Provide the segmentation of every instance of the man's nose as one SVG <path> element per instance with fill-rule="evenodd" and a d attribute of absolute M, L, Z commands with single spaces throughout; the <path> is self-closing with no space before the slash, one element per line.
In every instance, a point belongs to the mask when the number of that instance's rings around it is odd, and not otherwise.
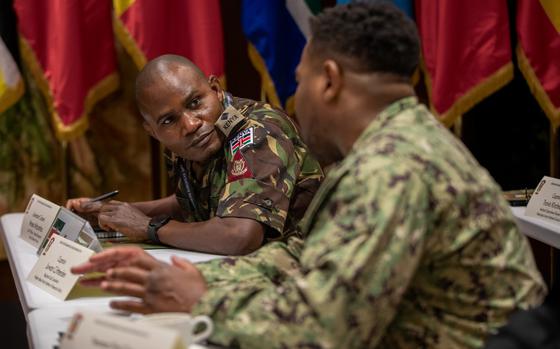
<path fill-rule="evenodd" d="M 195 116 L 191 115 L 187 113 L 183 113 L 181 117 L 182 119 L 183 130 L 185 135 L 188 135 L 195 132 L 197 129 L 201 127 L 203 123 L 201 119 Z"/>

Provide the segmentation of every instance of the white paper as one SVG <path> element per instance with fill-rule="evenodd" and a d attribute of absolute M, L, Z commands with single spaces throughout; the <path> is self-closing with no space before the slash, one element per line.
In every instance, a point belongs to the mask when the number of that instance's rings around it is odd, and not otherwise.
<path fill-rule="evenodd" d="M 78 279 L 80 275 L 75 275 L 70 272 L 71 267 L 85 263 L 94 252 L 91 250 L 65 238 L 55 233 L 48 241 L 38 260 L 26 279 L 31 283 L 61 300 L 65 300 Z"/>
<path fill-rule="evenodd" d="M 525 215 L 536 218 L 545 220 L 555 224 L 560 225 L 560 180 L 552 177 L 544 176 L 543 178 L 535 190 L 526 208 Z"/>
<path fill-rule="evenodd" d="M 173 330 L 150 325 L 133 322 L 126 318 L 115 316 L 92 313 L 76 313 L 67 331 L 62 339 L 60 349 L 78 349 L 89 348 L 93 349 L 97 348 L 102 349 L 110 348 L 135 349 L 151 349 L 155 348 L 164 349 L 177 349 L 184 348 L 178 332 Z"/>
<path fill-rule="evenodd" d="M 35 194 L 33 194 L 27 206 L 23 220 L 20 236 L 21 238 L 36 248 L 43 242 L 60 208 L 61 207 Z"/>

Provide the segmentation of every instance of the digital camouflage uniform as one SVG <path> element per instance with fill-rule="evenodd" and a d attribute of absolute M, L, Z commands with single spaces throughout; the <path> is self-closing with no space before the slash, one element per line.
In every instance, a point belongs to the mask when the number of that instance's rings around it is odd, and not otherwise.
<path fill-rule="evenodd" d="M 507 316 L 517 308 L 526 308 L 539 304 L 547 291 L 536 268 L 527 240 L 517 230 L 508 205 L 502 198 L 499 187 L 459 141 L 452 135 L 412 96 L 391 105 L 371 122 L 343 161 L 330 171 L 306 213 L 302 226 L 305 239 L 291 238 L 287 244 L 273 243 L 246 257 L 218 260 L 197 265 L 209 282 L 209 290 L 194 307 L 193 314 L 209 314 L 216 325 L 211 341 L 234 347 L 260 348 L 479 348 L 488 334 L 506 322 Z"/>
<path fill-rule="evenodd" d="M 317 161 L 310 155 L 295 126 L 285 114 L 265 103 L 233 97 L 229 93 L 224 93 L 224 111 L 215 126 L 225 135 L 223 150 L 210 160 L 199 183 L 195 177 L 188 162 L 184 166 L 191 188 L 193 200 L 199 206 L 197 215 L 188 198 L 178 164 L 181 160 L 173 154 L 167 153 L 169 167 L 172 172 L 173 184 L 177 185 L 176 196 L 182 209 L 183 221 L 190 222 L 207 220 L 213 217 L 235 217 L 253 219 L 267 226 L 265 240 L 285 239 L 296 231 L 296 225 L 303 216 L 323 177 L 323 173 Z"/>

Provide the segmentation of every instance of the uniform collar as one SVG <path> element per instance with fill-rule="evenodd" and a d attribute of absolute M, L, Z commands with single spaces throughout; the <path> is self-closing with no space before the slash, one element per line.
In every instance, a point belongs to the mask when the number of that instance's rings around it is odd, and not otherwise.
<path fill-rule="evenodd" d="M 380 112 L 361 134 L 355 142 L 352 149 L 358 149 L 362 147 L 363 143 L 386 124 L 390 120 L 396 115 L 407 109 L 412 109 L 418 105 L 418 100 L 416 96 L 408 96 L 400 99 L 394 102 Z"/>
<path fill-rule="evenodd" d="M 223 91 L 222 92 L 223 96 L 222 103 L 223 109 L 225 109 L 233 104 L 233 96 L 229 92 Z"/>

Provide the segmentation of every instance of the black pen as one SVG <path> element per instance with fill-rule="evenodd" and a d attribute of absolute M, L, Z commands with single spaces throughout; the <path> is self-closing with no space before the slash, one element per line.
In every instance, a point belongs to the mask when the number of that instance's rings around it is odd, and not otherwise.
<path fill-rule="evenodd" d="M 90 202 L 94 202 L 101 201 L 106 199 L 111 198 L 115 196 L 119 193 L 119 190 L 115 190 L 101 195 L 97 197 L 90 199 L 89 203 Z"/>

